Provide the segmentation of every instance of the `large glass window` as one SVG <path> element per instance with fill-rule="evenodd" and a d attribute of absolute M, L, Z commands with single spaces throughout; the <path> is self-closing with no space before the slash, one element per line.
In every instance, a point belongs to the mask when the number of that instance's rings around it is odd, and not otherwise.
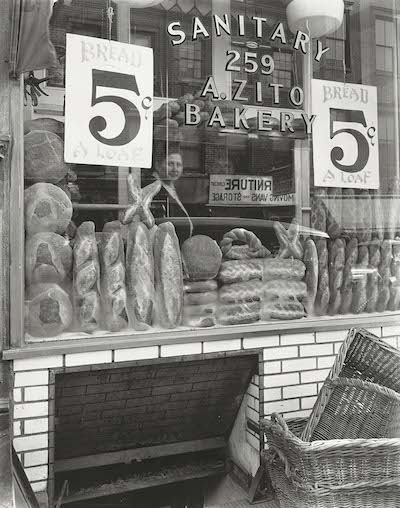
<path fill-rule="evenodd" d="M 308 45 L 306 34 L 291 33 L 282 1 L 172 0 L 147 8 L 128 8 L 125 3 L 113 3 L 112 40 L 154 49 L 154 76 L 152 168 L 109 164 L 106 148 L 99 164 L 63 163 L 64 130 L 65 42 L 66 32 L 107 39 L 110 32 L 107 2 L 56 0 L 51 25 L 52 40 L 56 46 L 60 67 L 49 74 L 48 92 L 52 95 L 45 106 L 25 107 L 25 324 L 27 341 L 111 335 L 131 335 L 166 330 L 200 329 L 294 321 L 297 327 L 306 320 L 400 312 L 399 200 L 400 196 L 399 105 L 397 17 L 391 0 L 368 0 L 352 3 L 343 20 L 332 19 L 329 8 L 319 27 L 336 23 L 336 31 L 323 34 Z M 98 95 L 118 96 L 118 84 L 98 86 Z M 113 111 L 109 121 L 121 121 L 119 111 L 102 104 L 102 114 Z M 129 99 L 129 86 L 121 84 L 125 100 Z"/>

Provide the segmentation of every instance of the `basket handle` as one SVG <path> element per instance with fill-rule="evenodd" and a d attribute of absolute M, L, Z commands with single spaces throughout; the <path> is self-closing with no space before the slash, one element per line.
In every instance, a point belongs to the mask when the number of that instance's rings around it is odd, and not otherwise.
<path fill-rule="evenodd" d="M 345 378 L 337 377 L 332 379 L 327 379 L 325 383 L 328 386 L 346 386 L 358 388 L 362 390 L 383 395 L 393 400 L 396 400 L 400 402 L 400 394 L 390 388 L 356 378 Z"/>
<path fill-rule="evenodd" d="M 291 433 L 283 417 L 278 413 L 274 412 L 271 416 L 271 421 L 274 423 L 278 424 L 282 429 L 284 431 L 288 433 Z"/>

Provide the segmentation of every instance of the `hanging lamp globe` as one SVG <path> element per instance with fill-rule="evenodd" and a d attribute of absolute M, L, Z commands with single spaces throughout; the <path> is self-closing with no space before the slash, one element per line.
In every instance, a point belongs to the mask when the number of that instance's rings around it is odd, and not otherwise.
<path fill-rule="evenodd" d="M 344 0 L 291 0 L 287 5 L 286 14 L 289 27 L 292 33 L 297 33 L 297 31 L 301 31 L 305 33 L 310 33 L 311 38 L 318 38 L 334 32 L 342 25 L 344 13 Z"/>
<path fill-rule="evenodd" d="M 164 0 L 112 0 L 115 4 L 128 6 L 131 8 L 143 8 L 152 7 L 157 5 L 159 4 Z"/>

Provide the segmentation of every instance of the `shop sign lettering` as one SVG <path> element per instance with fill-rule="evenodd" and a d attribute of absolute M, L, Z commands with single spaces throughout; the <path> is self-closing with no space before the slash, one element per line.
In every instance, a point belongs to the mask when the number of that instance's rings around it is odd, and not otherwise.
<path fill-rule="evenodd" d="M 153 49 L 79 35 L 67 34 L 66 73 L 65 130 L 65 143 L 64 156 L 66 162 L 73 163 L 150 168 L 152 160 L 153 122 Z"/>
<path fill-rule="evenodd" d="M 209 205 L 224 206 L 289 206 L 294 204 L 294 194 L 276 195 L 273 194 L 273 179 L 269 177 L 238 175 L 210 174 Z"/>
<path fill-rule="evenodd" d="M 319 80 L 312 80 L 312 110 L 319 115 L 314 119 L 313 141 L 314 182 L 315 186 L 367 189 L 379 189 L 378 113 L 377 108 L 377 91 L 375 87 L 353 84 L 344 84 Z"/>

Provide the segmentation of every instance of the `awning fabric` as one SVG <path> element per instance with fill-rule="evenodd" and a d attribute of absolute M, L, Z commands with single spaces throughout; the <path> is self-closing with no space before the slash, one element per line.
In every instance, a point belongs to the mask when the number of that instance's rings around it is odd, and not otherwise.
<path fill-rule="evenodd" d="M 56 52 L 50 40 L 49 29 L 49 22 L 52 12 L 53 0 L 14 0 L 13 4 L 12 17 L 11 46 L 10 52 L 11 74 L 15 77 L 26 72 L 50 68 L 58 66 Z"/>

